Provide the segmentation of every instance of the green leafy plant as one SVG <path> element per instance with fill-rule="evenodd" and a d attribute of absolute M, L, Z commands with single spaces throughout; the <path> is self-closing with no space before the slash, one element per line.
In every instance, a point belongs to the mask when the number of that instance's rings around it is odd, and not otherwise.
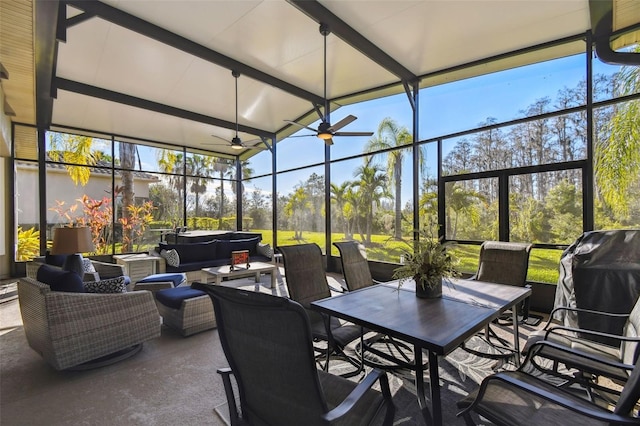
<path fill-rule="evenodd" d="M 414 249 L 404 252 L 404 263 L 399 267 L 394 270 L 393 279 L 399 279 L 399 288 L 407 279 L 414 279 L 417 285 L 421 285 L 423 289 L 435 287 L 442 278 L 458 277 L 460 274 L 456 268 L 458 263 L 457 259 L 448 250 L 454 247 L 456 243 L 449 241 L 444 243 L 421 232 L 419 240 L 413 244 L 407 243 Z"/>
<path fill-rule="evenodd" d="M 19 225 L 17 229 L 18 237 L 18 241 L 16 257 L 16 261 L 27 261 L 32 259 L 39 255 L 40 235 L 39 231 L 32 227 L 24 231 Z"/>

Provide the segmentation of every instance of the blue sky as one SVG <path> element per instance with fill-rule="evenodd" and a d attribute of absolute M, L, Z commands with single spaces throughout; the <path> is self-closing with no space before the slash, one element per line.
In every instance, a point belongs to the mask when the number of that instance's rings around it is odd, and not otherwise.
<path fill-rule="evenodd" d="M 521 117 L 520 111 L 545 96 L 555 100 L 558 91 L 566 87 L 573 88 L 585 77 L 585 55 L 582 54 L 459 81 L 421 90 L 419 112 L 419 136 L 422 140 L 474 128 L 491 116 L 501 122 Z M 345 106 L 333 112 L 330 120 L 335 123 L 351 113 L 359 118 L 343 129 L 347 131 L 376 131 L 379 124 L 385 117 L 390 117 L 411 131 L 412 113 L 406 93 L 357 104 Z M 292 138 L 279 142 L 277 162 L 280 170 L 301 167 L 324 160 L 324 144 L 314 136 Z M 361 154 L 369 137 L 335 137 L 331 153 L 332 160 Z M 324 174 L 324 167 L 284 174 L 278 180 L 278 187 L 281 194 L 290 193 L 295 185 L 306 180 L 312 172 Z M 333 167 L 332 181 L 337 183 L 353 179 L 353 170 L 362 163 L 352 160 Z M 271 173 L 271 154 L 266 151 L 252 158 L 250 163 L 255 175 Z M 403 189 L 403 204 L 411 198 L 411 164 L 407 160 Z M 260 179 L 245 186 L 250 191 L 257 185 L 261 191 L 271 192 L 270 179 Z M 594 73 L 611 73 L 620 70 L 615 66 L 609 66 L 594 59 Z M 143 166 L 148 163 L 150 171 L 156 169 L 156 159 L 141 151 Z M 435 158 L 430 158 L 427 165 L 430 169 L 430 174 L 435 174 Z M 303 129 L 295 135 L 309 134 L 308 130 Z M 317 127 L 318 121 L 309 127 Z"/>
<path fill-rule="evenodd" d="M 474 128 L 489 117 L 495 118 L 500 122 L 523 116 L 518 112 L 544 97 L 555 99 L 558 91 L 566 87 L 573 88 L 585 77 L 585 55 L 569 57 L 455 82 L 421 90 L 419 112 L 420 120 L 419 124 L 420 140 Z M 375 131 L 383 118 L 390 117 L 411 130 L 412 113 L 405 92 L 400 94 L 360 104 L 345 106 L 332 113 L 332 123 L 349 114 L 356 115 L 359 119 L 345 127 L 344 131 Z M 324 149 L 321 141 L 312 136 L 305 138 L 291 138 L 278 144 L 278 169 L 289 169 L 320 161 L 324 158 Z M 342 158 L 361 153 L 368 138 L 352 137 L 336 137 L 332 149 L 332 159 Z M 280 193 L 288 193 L 299 182 L 306 180 L 311 172 L 304 170 L 290 174 L 277 181 Z M 251 161 L 256 174 L 269 173 L 271 169 L 270 162 L 265 161 L 270 154 L 262 153 Z M 338 182 L 354 178 L 348 167 L 335 167 L 331 181 Z M 411 195 L 411 187 L 403 184 L 403 204 Z M 616 66 L 594 72 L 617 71 Z M 305 129 L 296 134 L 309 134 Z M 322 169 L 312 170 L 323 174 Z M 435 174 L 433 163 L 431 173 Z M 317 127 L 317 122 L 309 127 Z M 405 176 L 411 176 L 410 170 Z"/>

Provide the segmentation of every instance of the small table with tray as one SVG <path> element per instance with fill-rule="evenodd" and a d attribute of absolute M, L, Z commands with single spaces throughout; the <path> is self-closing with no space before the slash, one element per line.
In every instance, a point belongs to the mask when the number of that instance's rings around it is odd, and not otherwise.
<path fill-rule="evenodd" d="M 254 275 L 256 284 L 260 282 L 260 277 L 261 273 L 266 273 L 270 274 L 271 280 L 271 288 L 276 288 L 276 266 L 272 263 L 256 262 L 252 262 L 248 268 L 246 264 L 239 265 L 235 265 L 233 270 L 231 270 L 231 265 L 226 265 L 215 267 L 203 268 L 201 271 L 201 281 L 204 283 L 214 282 L 217 286 L 221 284 L 223 278 L 234 279 L 246 277 Z"/>

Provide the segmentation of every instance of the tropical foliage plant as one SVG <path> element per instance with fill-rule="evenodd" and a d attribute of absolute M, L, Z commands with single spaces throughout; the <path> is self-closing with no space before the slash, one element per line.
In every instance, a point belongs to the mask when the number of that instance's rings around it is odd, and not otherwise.
<path fill-rule="evenodd" d="M 406 280 L 411 279 L 415 280 L 416 285 L 421 285 L 423 289 L 427 287 L 432 288 L 441 282 L 441 278 L 447 278 L 456 277 L 461 275 L 457 269 L 458 261 L 450 251 L 456 244 L 450 241 L 443 242 L 428 235 L 421 231 L 419 240 L 408 244 L 413 246 L 413 250 L 408 250 L 404 252 L 404 263 L 399 267 L 394 270 L 393 278 L 399 280 L 399 288 Z"/>

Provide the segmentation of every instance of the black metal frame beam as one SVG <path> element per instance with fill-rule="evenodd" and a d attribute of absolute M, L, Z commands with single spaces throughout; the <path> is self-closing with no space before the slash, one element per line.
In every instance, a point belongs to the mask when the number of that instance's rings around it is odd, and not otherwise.
<path fill-rule="evenodd" d="M 400 78 L 403 82 L 412 83 L 418 81 L 418 77 L 413 73 L 354 29 L 341 19 L 315 0 L 286 0 L 292 5 L 320 24 L 320 23 L 328 25 L 331 32 L 375 62 L 379 65 Z"/>
<path fill-rule="evenodd" d="M 77 93 L 148 110 L 181 118 L 225 128 L 236 129 L 236 123 L 212 117 L 202 114 L 174 107 L 148 100 L 90 85 L 58 77 L 55 80 L 55 87 L 59 89 Z M 240 124 L 237 127 L 239 131 L 267 138 L 271 138 L 274 133 L 268 131 Z"/>
<path fill-rule="evenodd" d="M 35 72 L 36 84 L 36 118 L 37 126 L 41 128 L 48 128 L 51 123 L 53 110 L 52 83 L 55 72 L 55 63 L 57 55 L 57 27 L 59 7 L 59 2 L 56 0 L 37 0 L 35 4 L 35 20 L 34 24 L 35 30 L 35 56 L 34 60 L 36 68 Z"/>
<path fill-rule="evenodd" d="M 65 3 L 84 11 L 89 16 L 96 16 L 107 21 L 202 59 L 233 71 L 237 71 L 251 78 L 277 88 L 297 97 L 308 100 L 314 104 L 324 105 L 324 101 L 322 97 L 263 72 L 252 67 L 167 30 L 123 11 L 96 0 L 65 0 Z"/>

